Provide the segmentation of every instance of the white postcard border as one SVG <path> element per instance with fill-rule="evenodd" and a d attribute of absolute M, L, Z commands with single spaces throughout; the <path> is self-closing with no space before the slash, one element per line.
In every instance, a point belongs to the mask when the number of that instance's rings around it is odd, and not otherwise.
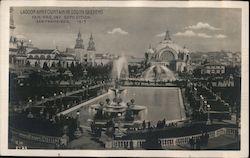
<path fill-rule="evenodd" d="M 248 129 L 249 125 L 249 100 L 249 91 L 248 87 L 249 77 L 249 44 L 248 46 L 249 40 L 249 7 L 247 2 L 243 2 L 235 1 L 236 2 L 224 1 L 171 1 L 167 2 L 161 1 L 1 1 L 1 42 L 0 49 L 1 47 L 0 60 L 0 99 L 1 103 L 0 110 L 0 129 L 1 133 L 0 138 L 0 154 L 4 155 L 35 156 L 89 156 L 112 157 L 124 156 L 129 157 L 248 157 L 249 137 L 249 133 Z M 22 150 L 8 149 L 8 82 L 9 64 L 8 60 L 9 44 L 9 6 L 45 6 L 68 7 L 165 7 L 188 8 L 186 7 L 201 8 L 242 8 L 242 43 L 242 76 L 241 117 L 241 151 L 231 151 L 227 150 L 223 151 L 217 151 L 213 150 L 205 151 L 192 151 L 170 150 L 159 151 L 155 150 L 136 150 L 132 151 L 122 150 L 32 150 Z"/>

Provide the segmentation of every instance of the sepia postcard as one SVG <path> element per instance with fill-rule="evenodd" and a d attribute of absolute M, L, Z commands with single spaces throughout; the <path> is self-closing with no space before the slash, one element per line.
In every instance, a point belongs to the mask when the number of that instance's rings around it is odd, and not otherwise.
<path fill-rule="evenodd" d="M 0 112 L 0 155 L 7 156 L 50 156 L 61 157 L 66 156 L 117 157 L 248 157 L 249 137 L 249 101 L 249 80 L 249 7 L 247 2 L 212 1 L 71 1 L 1 1 L 1 10 L 0 97 L 1 101 Z"/>

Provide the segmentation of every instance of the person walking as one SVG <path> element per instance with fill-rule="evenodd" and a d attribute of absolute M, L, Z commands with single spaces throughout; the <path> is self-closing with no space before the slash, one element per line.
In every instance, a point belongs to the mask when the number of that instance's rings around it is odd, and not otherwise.
<path fill-rule="evenodd" d="M 189 139 L 189 143 L 192 150 L 194 149 L 194 138 L 193 137 Z"/>

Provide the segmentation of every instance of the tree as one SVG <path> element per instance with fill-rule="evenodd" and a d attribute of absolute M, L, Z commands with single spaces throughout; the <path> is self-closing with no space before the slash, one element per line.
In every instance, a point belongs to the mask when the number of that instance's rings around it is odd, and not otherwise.
<path fill-rule="evenodd" d="M 43 66 L 43 70 L 48 71 L 50 70 L 47 64 L 47 62 L 44 62 Z"/>
<path fill-rule="evenodd" d="M 35 67 L 36 67 L 40 68 L 40 64 L 36 61 L 35 63 Z"/>
<path fill-rule="evenodd" d="M 52 62 L 52 63 L 51 67 L 55 67 L 55 62 Z"/>
<path fill-rule="evenodd" d="M 60 68 L 62 67 L 61 62 L 60 60 L 57 64 L 57 67 Z"/>
<path fill-rule="evenodd" d="M 27 61 L 26 63 L 26 67 L 30 67 L 30 61 Z"/>
<path fill-rule="evenodd" d="M 70 66 L 70 71 L 73 73 L 75 66 L 73 61 Z"/>

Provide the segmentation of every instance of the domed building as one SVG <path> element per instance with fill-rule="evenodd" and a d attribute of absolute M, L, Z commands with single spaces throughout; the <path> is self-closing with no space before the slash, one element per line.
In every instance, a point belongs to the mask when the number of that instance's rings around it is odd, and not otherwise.
<path fill-rule="evenodd" d="M 165 37 L 163 41 L 162 41 L 154 48 L 153 48 L 150 46 L 148 50 L 145 52 L 145 56 L 148 64 L 149 63 L 152 65 L 162 65 L 166 66 L 171 70 L 177 72 L 185 72 L 189 70 L 190 58 L 189 51 L 187 48 L 183 47 L 181 47 L 171 40 L 169 33 L 169 31 L 166 31 Z"/>

